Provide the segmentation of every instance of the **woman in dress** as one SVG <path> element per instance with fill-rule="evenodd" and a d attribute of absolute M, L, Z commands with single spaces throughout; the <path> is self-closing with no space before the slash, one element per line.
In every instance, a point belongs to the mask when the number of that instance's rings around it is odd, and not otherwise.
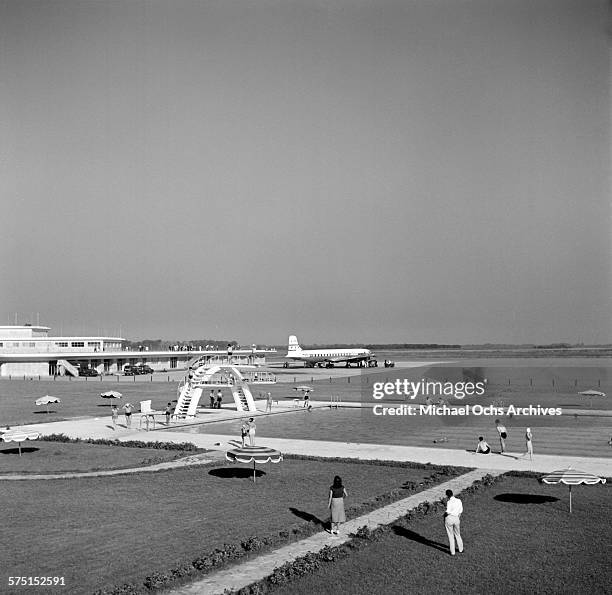
<path fill-rule="evenodd" d="M 331 510 L 331 529 L 330 531 L 332 535 L 339 535 L 339 525 L 346 521 L 344 506 L 344 498 L 348 496 L 346 491 L 339 476 L 335 476 L 333 483 L 330 487 L 328 506 Z"/>

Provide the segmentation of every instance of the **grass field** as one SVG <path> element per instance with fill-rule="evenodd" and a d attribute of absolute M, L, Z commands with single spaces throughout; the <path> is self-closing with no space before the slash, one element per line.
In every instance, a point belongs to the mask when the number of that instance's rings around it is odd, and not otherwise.
<path fill-rule="evenodd" d="M 186 453 L 179 450 L 168 450 L 149 448 L 132 448 L 98 444 L 76 443 L 65 443 L 50 441 L 37 440 L 22 443 L 22 456 L 19 456 L 18 446 L 14 443 L 0 443 L 0 475 L 29 473 L 36 474 L 49 474 L 67 472 L 83 472 L 101 470 L 134 468 L 173 460 L 195 453 L 191 452 Z"/>
<path fill-rule="evenodd" d="M 380 540 L 368 542 L 342 559 L 324 565 L 322 569 L 271 591 L 276 595 L 303 595 L 347 592 L 353 595 L 369 595 L 383 591 L 386 595 L 412 593 L 500 594 L 515 593 L 610 593 L 612 570 L 610 565 L 612 513 L 612 485 L 573 487 L 573 514 L 568 514 L 568 487 L 541 485 L 531 478 L 504 477 L 494 485 L 463 497 L 464 511 L 461 530 L 465 545 L 464 553 L 451 558 L 441 515 L 434 514 L 396 524 Z"/>
<path fill-rule="evenodd" d="M 328 514 L 326 506 L 329 486 L 337 473 L 343 477 L 349 493 L 347 510 L 394 490 L 402 497 L 402 487 L 430 476 L 432 471 L 390 466 L 288 459 L 277 465 L 259 466 L 264 472 L 253 485 L 250 467 L 226 465 L 192 467 L 168 471 L 98 478 L 8 482 L 0 480 L 0 494 L 3 504 L 3 547 L 0 551 L 0 584 L 4 593 L 8 576 L 65 576 L 66 587 L 54 592 L 89 593 L 102 586 L 142 581 L 146 576 L 192 560 L 226 543 L 235 544 L 254 536 L 260 538 L 309 524 L 319 531 Z M 117 447 L 119 457 L 125 449 Z"/>

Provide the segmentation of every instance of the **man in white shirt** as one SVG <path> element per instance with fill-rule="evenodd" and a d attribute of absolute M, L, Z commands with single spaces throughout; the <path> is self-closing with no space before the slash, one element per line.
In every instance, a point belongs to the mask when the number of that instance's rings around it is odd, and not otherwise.
<path fill-rule="evenodd" d="M 463 553 L 463 542 L 460 533 L 460 516 L 463 512 L 463 508 L 461 500 L 453 496 L 452 490 L 446 490 L 447 502 L 446 512 L 444 514 L 445 522 L 445 526 L 449 540 L 450 550 L 451 555 L 455 556 L 455 540 L 456 540 L 458 551 Z"/>

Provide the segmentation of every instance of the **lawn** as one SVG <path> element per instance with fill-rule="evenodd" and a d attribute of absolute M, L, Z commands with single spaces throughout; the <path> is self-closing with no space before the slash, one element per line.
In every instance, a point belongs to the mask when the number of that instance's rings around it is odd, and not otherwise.
<path fill-rule="evenodd" d="M 194 454 L 194 452 L 183 452 L 179 450 L 168 450 L 149 448 L 132 448 L 98 444 L 76 443 L 66 443 L 38 440 L 23 442 L 21 447 L 23 455 L 19 456 L 18 444 L 0 442 L 0 475 L 25 473 L 44 474 L 67 472 L 83 472 L 97 470 L 120 469 L 139 467 L 168 461 Z"/>
<path fill-rule="evenodd" d="M 347 592 L 353 595 L 369 595 L 384 590 L 385 594 L 416 593 L 494 594 L 521 593 L 609 593 L 612 582 L 612 569 L 610 565 L 612 513 L 612 485 L 580 486 L 573 488 L 573 514 L 568 514 L 568 487 L 542 485 L 532 478 L 506 476 L 494 485 L 463 497 L 462 535 L 465 543 L 465 553 L 450 557 L 441 515 L 437 513 L 398 523 L 376 540 L 365 542 L 362 547 L 312 573 L 271 591 L 276 595 Z"/>
<path fill-rule="evenodd" d="M 9 576 L 65 576 L 66 587 L 57 592 L 86 593 L 106 586 L 141 581 L 147 576 L 191 561 L 226 543 L 238 545 L 251 537 L 278 537 L 279 532 L 308 527 L 319 530 L 329 514 L 326 507 L 329 484 L 337 473 L 343 477 L 349 493 L 347 509 L 372 501 L 378 496 L 395 491 L 397 498 L 409 494 L 401 488 L 432 475 L 433 471 L 386 465 L 289 459 L 277 465 L 259 467 L 264 472 L 253 485 L 249 466 L 225 464 L 101 478 L 38 481 L 0 482 L 0 494 L 3 504 L 3 547 L 0 553 L 0 584 L 5 588 Z M 124 449 L 117 447 L 119 457 Z"/>

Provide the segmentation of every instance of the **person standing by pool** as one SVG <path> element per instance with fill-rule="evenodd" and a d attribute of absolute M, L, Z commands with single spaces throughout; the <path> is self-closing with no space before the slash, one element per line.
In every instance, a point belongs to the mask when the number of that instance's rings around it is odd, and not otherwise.
<path fill-rule="evenodd" d="M 216 407 L 220 409 L 221 409 L 222 399 L 223 398 L 221 389 L 218 389 L 216 403 Z"/>
<path fill-rule="evenodd" d="M 461 500 L 455 497 L 452 490 L 448 489 L 445 492 L 448 499 L 446 511 L 444 514 L 445 527 L 449 541 L 450 553 L 453 557 L 455 554 L 455 539 L 459 553 L 463 552 L 464 546 L 460 532 L 460 517 L 463 511 L 463 508 Z"/>
<path fill-rule="evenodd" d="M 165 410 L 166 421 L 166 425 L 170 425 L 170 420 L 172 413 L 172 403 L 170 402 L 169 401 Z"/>
<path fill-rule="evenodd" d="M 348 496 L 341 479 L 339 476 L 335 476 L 329 493 L 328 507 L 331 511 L 331 522 L 330 533 L 333 535 L 339 535 L 339 525 L 346 521 L 344 505 L 344 498 Z"/>
<path fill-rule="evenodd" d="M 532 433 L 530 427 L 526 428 L 526 433 L 525 437 L 526 441 L 526 451 L 523 455 L 523 457 L 529 455 L 531 461 L 533 456 Z"/>
<path fill-rule="evenodd" d="M 501 424 L 500 420 L 496 418 L 495 422 L 497 431 L 498 431 L 499 435 L 501 450 L 501 454 L 505 454 L 505 441 L 507 438 L 507 431 L 505 426 Z"/>
<path fill-rule="evenodd" d="M 129 430 L 131 427 L 131 420 L 133 407 L 131 403 L 127 403 L 123 406 L 126 423 L 126 426 Z"/>
<path fill-rule="evenodd" d="M 245 447 L 245 442 L 249 431 L 249 427 L 247 422 L 243 422 L 241 426 L 241 437 L 242 447 Z"/>
<path fill-rule="evenodd" d="M 117 406 L 113 404 L 111 408 L 111 414 L 113 426 L 113 429 L 116 429 L 117 425 L 118 417 L 119 414 Z"/>
<path fill-rule="evenodd" d="M 255 439 L 256 425 L 254 422 L 254 418 L 250 418 L 247 424 L 248 430 L 249 440 L 250 446 L 255 446 Z"/>
<path fill-rule="evenodd" d="M 272 397 L 270 392 L 267 393 L 266 404 L 266 412 L 272 412 Z"/>

